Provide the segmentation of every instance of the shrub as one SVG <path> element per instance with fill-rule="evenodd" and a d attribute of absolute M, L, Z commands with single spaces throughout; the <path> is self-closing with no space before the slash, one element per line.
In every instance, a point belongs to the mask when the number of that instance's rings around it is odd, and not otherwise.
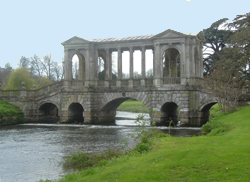
<path fill-rule="evenodd" d="M 206 134 L 209 133 L 209 135 L 216 135 L 224 133 L 230 130 L 230 126 L 223 123 L 224 122 L 219 122 L 218 120 L 215 120 L 207 122 L 204 126 L 203 124 L 201 131 L 202 131 L 202 134 Z"/>

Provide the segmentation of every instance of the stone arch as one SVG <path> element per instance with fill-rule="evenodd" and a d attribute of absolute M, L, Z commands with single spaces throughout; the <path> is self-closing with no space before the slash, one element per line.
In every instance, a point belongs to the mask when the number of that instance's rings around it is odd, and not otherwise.
<path fill-rule="evenodd" d="M 41 121 L 44 122 L 55 122 L 59 121 L 59 108 L 58 104 L 52 103 L 54 102 L 46 101 L 48 102 L 44 102 L 38 105 L 37 110 L 40 123 Z"/>
<path fill-rule="evenodd" d="M 79 52 L 80 51 L 77 51 L 73 53 L 70 57 L 71 57 L 71 61 L 72 77 L 74 77 L 73 75 L 76 73 L 77 75 L 75 79 L 78 80 L 85 80 L 86 76 L 86 60 L 84 54 Z M 73 57 L 76 55 L 78 58 L 78 62 L 75 66 L 72 61 L 73 61 Z M 78 73 L 75 72 L 73 70 L 76 65 L 78 69 Z"/>
<path fill-rule="evenodd" d="M 85 122 L 84 121 L 84 118 L 83 113 L 84 109 L 82 105 L 78 102 L 75 102 L 71 103 L 68 107 L 68 122 L 81 123 Z"/>
<path fill-rule="evenodd" d="M 120 106 L 120 104 L 129 99 L 135 99 L 143 103 L 149 110 L 151 109 L 150 106 L 151 106 L 146 94 L 143 92 L 132 92 L 128 93 L 105 93 L 102 100 L 101 101 L 100 105 L 99 120 L 110 121 L 110 122 L 115 120 L 116 113 L 116 109 Z"/>
<path fill-rule="evenodd" d="M 162 54 L 161 55 L 163 71 L 163 73 L 162 71 L 163 77 L 180 77 L 181 73 L 181 53 L 179 49 L 175 47 L 173 47 L 167 46 L 169 47 L 164 47 L 166 48 L 161 50 Z"/>
<path fill-rule="evenodd" d="M 116 99 L 135 99 L 143 103 L 149 110 L 152 109 L 147 95 L 145 92 L 126 92 L 124 91 L 123 93 L 119 92 L 115 93 L 106 93 L 104 94 L 102 99 L 100 103 L 100 109 L 101 111 L 103 107 L 112 101 Z"/>
<path fill-rule="evenodd" d="M 202 105 L 199 109 L 200 113 L 200 125 L 203 125 L 209 121 L 210 111 L 209 111 L 211 107 L 217 103 L 219 102 L 216 101 L 211 101 L 207 102 L 208 103 Z"/>
<path fill-rule="evenodd" d="M 170 125 L 168 124 L 174 125 L 172 124 L 176 125 L 179 119 L 178 116 L 179 116 L 179 112 L 178 110 L 179 106 L 174 102 L 166 102 L 162 105 L 161 110 L 162 115 L 161 118 L 161 123 L 163 123 L 165 125 Z M 171 123 L 172 122 L 174 123 Z"/>

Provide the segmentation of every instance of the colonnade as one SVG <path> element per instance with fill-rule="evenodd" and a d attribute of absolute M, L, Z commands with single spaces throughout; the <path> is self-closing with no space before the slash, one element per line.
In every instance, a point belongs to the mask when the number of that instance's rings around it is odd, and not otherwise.
<path fill-rule="evenodd" d="M 202 47 L 204 39 L 203 34 L 191 35 L 184 34 L 170 30 L 166 31 L 154 36 L 150 36 L 143 39 L 141 37 L 118 39 L 89 40 L 82 39 L 78 37 L 74 37 L 62 43 L 65 49 L 64 64 L 64 76 L 65 80 L 72 81 L 72 58 L 74 54 L 77 54 L 79 58 L 79 81 L 86 81 L 86 85 L 91 82 L 92 86 L 98 84 L 98 57 L 102 57 L 105 63 L 104 69 L 105 71 L 105 81 L 112 81 L 112 52 L 117 52 L 117 81 L 123 80 L 123 61 L 122 55 L 124 51 L 129 51 L 129 77 L 128 82 L 133 83 L 134 77 L 134 66 L 135 64 L 134 51 L 139 50 L 141 51 L 141 80 L 146 80 L 146 50 L 151 49 L 153 52 L 153 84 L 156 86 L 161 86 L 170 82 L 164 82 L 164 79 L 169 78 L 175 78 L 179 77 L 181 81 L 177 84 L 187 84 L 189 78 L 203 78 L 202 72 L 203 68 L 202 59 Z M 121 86 L 121 83 L 117 82 L 116 86 Z M 177 74 L 177 64 L 179 71 Z"/>
<path fill-rule="evenodd" d="M 146 77 L 146 50 L 147 50 L 145 46 L 142 46 L 140 49 L 132 47 L 127 48 L 117 48 L 117 50 L 113 49 L 108 49 L 102 50 L 98 49 L 97 52 L 98 57 L 100 57 L 104 60 L 105 80 L 112 80 L 112 54 L 113 52 L 117 52 L 117 79 L 119 80 L 123 79 L 122 72 L 123 74 L 123 70 L 122 68 L 123 62 L 122 55 L 124 51 L 128 51 L 129 53 L 129 79 L 134 79 L 134 66 L 135 64 L 134 51 L 139 50 L 141 53 L 141 79 L 145 79 Z M 151 50 L 153 51 L 152 47 Z"/>

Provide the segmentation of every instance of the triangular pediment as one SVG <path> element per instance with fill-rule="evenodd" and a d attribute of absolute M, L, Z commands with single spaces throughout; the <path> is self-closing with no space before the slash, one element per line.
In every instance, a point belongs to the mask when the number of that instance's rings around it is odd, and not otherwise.
<path fill-rule="evenodd" d="M 197 35 L 198 39 L 199 39 L 203 42 L 207 41 L 206 40 L 206 39 L 202 31 L 200 31 Z"/>
<path fill-rule="evenodd" d="M 169 29 L 152 37 L 153 38 L 164 38 L 179 37 L 185 37 L 186 35 L 182 33 Z"/>
<path fill-rule="evenodd" d="M 71 44 L 77 44 L 88 43 L 90 42 L 86 40 L 78 37 L 76 36 L 73 37 L 62 43 L 62 45 Z"/>

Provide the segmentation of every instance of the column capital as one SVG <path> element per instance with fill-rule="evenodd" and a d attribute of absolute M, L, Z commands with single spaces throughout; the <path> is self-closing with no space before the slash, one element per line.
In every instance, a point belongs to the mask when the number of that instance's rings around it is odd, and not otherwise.
<path fill-rule="evenodd" d="M 64 51 L 65 52 L 69 50 L 68 48 L 65 48 Z"/>

